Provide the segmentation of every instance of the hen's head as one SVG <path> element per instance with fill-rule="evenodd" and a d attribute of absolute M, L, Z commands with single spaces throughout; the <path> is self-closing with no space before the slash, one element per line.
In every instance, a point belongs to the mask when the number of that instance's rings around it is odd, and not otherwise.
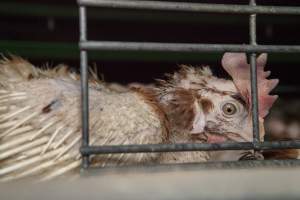
<path fill-rule="evenodd" d="M 198 68 L 183 66 L 180 71 L 170 76 L 169 80 L 162 83 L 160 98 L 169 116 L 172 126 L 187 133 L 195 140 L 204 140 L 209 143 L 217 143 L 229 141 L 244 142 L 249 142 L 253 140 L 252 125 L 251 102 L 250 73 L 250 68 L 244 53 L 225 53 L 222 59 L 222 65 L 232 78 L 232 80 L 218 78 L 213 75 L 208 67 Z M 259 108 L 260 134 L 262 139 L 264 135 L 263 120 L 267 113 L 278 96 L 270 96 L 269 93 L 278 83 L 278 79 L 270 80 L 266 79 L 270 72 L 264 72 L 264 68 L 267 58 L 267 54 L 262 54 L 257 59 L 257 64 L 259 96 Z"/>

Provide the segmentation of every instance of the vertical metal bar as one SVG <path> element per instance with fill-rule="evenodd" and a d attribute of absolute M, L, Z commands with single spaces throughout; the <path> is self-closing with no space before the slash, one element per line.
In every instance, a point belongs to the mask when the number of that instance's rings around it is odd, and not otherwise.
<path fill-rule="evenodd" d="M 89 101 L 88 94 L 88 65 L 87 61 L 88 57 L 87 52 L 88 51 L 82 50 L 80 52 L 80 58 L 81 80 L 81 91 L 82 113 L 82 147 L 87 147 L 89 144 L 89 105 L 88 99 Z M 84 6 L 80 6 L 79 9 L 79 13 L 80 35 L 80 41 L 86 41 L 87 37 L 87 28 L 86 13 L 86 9 Z M 84 155 L 82 158 L 82 166 L 84 169 L 89 167 L 89 155 Z"/>
<path fill-rule="evenodd" d="M 252 114 L 253 132 L 253 136 L 254 148 L 259 141 L 260 141 L 259 134 L 259 128 L 258 107 L 258 97 L 257 76 L 256 57 L 256 53 L 251 53 L 250 56 L 251 86 L 251 98 L 252 105 L 251 103 L 252 109 Z M 250 44 L 252 45 L 256 45 L 256 14 L 251 14 L 249 18 L 249 28 Z M 256 6 L 256 4 L 255 0 L 250 0 L 250 5 L 252 6 Z"/>

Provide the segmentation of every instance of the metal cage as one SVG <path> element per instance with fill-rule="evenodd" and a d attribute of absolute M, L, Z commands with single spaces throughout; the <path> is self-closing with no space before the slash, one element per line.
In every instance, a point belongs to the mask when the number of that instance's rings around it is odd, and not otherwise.
<path fill-rule="evenodd" d="M 274 149 L 300 149 L 300 141 L 261 142 L 259 138 L 258 113 L 258 95 L 257 80 L 256 61 L 257 53 L 268 52 L 300 53 L 300 45 L 260 45 L 256 43 L 256 14 L 279 15 L 300 15 L 300 8 L 296 7 L 270 6 L 257 6 L 255 0 L 250 0 L 249 5 L 232 5 L 176 2 L 125 0 L 78 0 L 80 24 L 80 40 L 79 44 L 80 52 L 81 80 L 82 116 L 82 133 L 83 137 L 81 150 L 82 158 L 82 168 L 89 168 L 89 155 L 94 154 L 124 153 L 159 152 L 192 151 L 241 150 L 254 150 L 256 151 Z M 228 143 L 212 144 L 198 144 L 194 143 L 186 144 L 155 144 L 133 145 L 123 145 L 89 146 L 89 130 L 88 69 L 88 50 L 103 50 L 116 51 L 120 50 L 127 51 L 149 51 L 188 52 L 244 52 L 248 53 L 250 57 L 251 75 L 252 112 L 253 130 L 253 142 Z M 89 41 L 87 38 L 87 7 L 117 8 L 121 9 L 126 8 L 133 9 L 162 10 L 184 12 L 228 13 L 249 15 L 249 44 L 243 44 L 239 45 L 233 44 L 198 44 L 176 43 L 131 42 L 107 41 Z"/>

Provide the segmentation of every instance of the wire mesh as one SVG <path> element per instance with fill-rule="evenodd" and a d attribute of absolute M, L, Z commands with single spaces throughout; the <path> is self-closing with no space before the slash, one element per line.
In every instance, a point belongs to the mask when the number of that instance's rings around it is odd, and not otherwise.
<path fill-rule="evenodd" d="M 277 14 L 300 15 L 300 8 L 295 7 L 271 6 L 257 6 L 255 0 L 250 0 L 248 5 L 234 5 L 212 4 L 173 2 L 151 1 L 140 1 L 128 0 L 124 1 L 116 0 L 78 0 L 80 21 L 80 42 L 79 42 L 81 66 L 82 117 L 82 128 L 83 140 L 81 150 L 83 157 L 83 168 L 89 167 L 89 155 L 94 154 L 124 153 L 159 152 L 190 151 L 247 150 L 291 149 L 296 148 L 300 148 L 300 141 L 261 142 L 259 139 L 258 96 L 256 62 L 257 53 L 270 52 L 300 53 L 300 46 L 294 45 L 260 45 L 256 43 L 256 14 Z M 253 130 L 253 142 L 232 143 L 210 144 L 155 144 L 133 145 L 89 146 L 89 130 L 88 91 L 88 75 L 87 70 L 88 50 L 99 50 L 148 51 L 189 52 L 243 52 L 250 53 L 251 85 Z M 146 9 L 153 10 L 164 10 L 196 12 L 230 13 L 237 14 L 249 14 L 249 33 L 250 41 L 248 45 L 218 44 L 195 44 L 173 43 L 134 42 L 104 41 L 88 41 L 86 36 L 87 30 L 86 7 L 92 6 L 114 8 Z"/>

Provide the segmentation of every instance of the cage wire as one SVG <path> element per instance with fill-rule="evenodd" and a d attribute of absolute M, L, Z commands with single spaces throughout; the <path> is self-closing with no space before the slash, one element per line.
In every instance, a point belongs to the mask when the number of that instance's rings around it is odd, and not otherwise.
<path fill-rule="evenodd" d="M 258 98 L 256 58 L 259 53 L 300 53 L 300 45 L 259 45 L 256 41 L 256 14 L 277 15 L 300 15 L 300 8 L 296 7 L 276 6 L 257 6 L 255 0 L 250 0 L 248 5 L 235 5 L 176 2 L 150 1 L 124 0 L 78 0 L 79 9 L 80 39 L 79 45 L 80 51 L 81 85 L 82 111 L 82 145 L 80 151 L 82 155 L 82 167 L 85 169 L 89 167 L 89 156 L 93 154 L 136 153 L 192 151 L 209 151 L 232 150 L 254 150 L 255 152 L 263 150 L 280 149 L 300 149 L 300 141 L 285 141 L 263 142 L 259 140 L 258 105 Z M 92 50 L 113 51 L 133 51 L 180 52 L 194 53 L 209 52 L 244 52 L 248 54 L 250 63 L 252 107 L 253 135 L 253 142 L 238 142 L 214 144 L 201 144 L 195 143 L 173 144 L 114 145 L 100 146 L 93 146 L 89 145 L 89 120 L 88 79 L 88 51 Z M 128 9 L 134 9 L 185 12 L 225 13 L 234 14 L 242 14 L 249 15 L 249 44 L 201 44 L 179 43 L 138 42 L 100 41 L 89 41 L 87 37 L 87 8 L 89 7 Z M 299 166 L 300 162 L 296 160 L 280 160 L 275 162 L 265 161 L 250 161 L 253 166 L 262 166 L 275 164 L 280 165 L 285 164 L 289 166 L 294 165 Z M 232 162 L 226 164 L 213 165 L 223 167 L 232 166 Z M 213 166 L 209 163 L 205 163 L 209 168 Z"/>

